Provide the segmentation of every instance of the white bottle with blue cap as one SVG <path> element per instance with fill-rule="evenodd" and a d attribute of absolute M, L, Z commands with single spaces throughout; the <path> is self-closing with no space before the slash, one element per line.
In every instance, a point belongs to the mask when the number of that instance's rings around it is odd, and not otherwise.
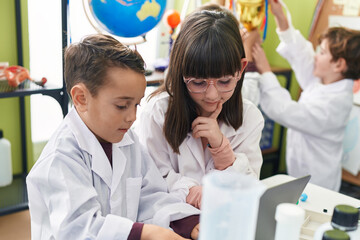
<path fill-rule="evenodd" d="M 11 184 L 12 182 L 12 169 L 11 150 L 11 145 L 9 141 L 3 137 L 3 132 L 4 131 L 0 130 L 0 187 L 6 186 Z"/>

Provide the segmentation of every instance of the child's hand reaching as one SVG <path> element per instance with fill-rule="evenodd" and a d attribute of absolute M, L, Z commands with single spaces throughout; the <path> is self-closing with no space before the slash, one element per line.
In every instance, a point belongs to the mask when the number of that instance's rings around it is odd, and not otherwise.
<path fill-rule="evenodd" d="M 262 74 L 266 72 L 270 72 L 271 70 L 270 64 L 269 63 L 267 59 L 264 51 L 260 45 L 255 43 L 252 49 L 252 53 L 255 63 L 256 66 L 260 74 Z"/>
<path fill-rule="evenodd" d="M 245 53 L 248 61 L 251 62 L 253 61 L 252 52 L 252 48 L 254 44 L 261 44 L 262 41 L 259 33 L 258 30 L 253 30 L 249 32 L 245 29 L 243 29 L 242 31 L 241 29 Z"/>
<path fill-rule="evenodd" d="M 198 117 L 193 121 L 192 125 L 193 137 L 196 138 L 202 137 L 207 139 L 212 148 L 216 148 L 220 146 L 222 143 L 223 135 L 219 128 L 217 118 L 219 115 L 222 109 L 222 102 L 219 102 L 215 111 L 208 117 L 201 117 L 203 116 Z"/>
<path fill-rule="evenodd" d="M 282 8 L 282 6 L 279 1 L 280 0 L 269 0 L 270 8 L 273 15 L 275 16 L 275 20 L 277 25 L 280 30 L 280 31 L 284 31 L 288 29 L 289 27 L 288 21 Z"/>

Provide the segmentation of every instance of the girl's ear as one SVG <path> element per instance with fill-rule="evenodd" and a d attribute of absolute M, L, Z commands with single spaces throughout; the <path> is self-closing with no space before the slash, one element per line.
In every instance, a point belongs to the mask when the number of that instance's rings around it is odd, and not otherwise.
<path fill-rule="evenodd" d="M 74 85 L 71 90 L 70 92 L 74 105 L 78 111 L 83 112 L 84 112 L 87 110 L 87 106 L 89 95 L 90 93 L 86 87 L 83 83 L 79 83 L 75 85 Z"/>
<path fill-rule="evenodd" d="M 248 60 L 246 58 L 242 58 L 241 60 L 242 68 L 241 66 L 241 71 L 239 75 L 241 76 L 246 67 L 248 63 Z"/>

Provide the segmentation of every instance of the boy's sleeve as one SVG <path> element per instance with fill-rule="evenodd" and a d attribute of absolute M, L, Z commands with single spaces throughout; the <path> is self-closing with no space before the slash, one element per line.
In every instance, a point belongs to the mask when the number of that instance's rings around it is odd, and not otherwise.
<path fill-rule="evenodd" d="M 191 216 L 200 214 L 199 210 L 188 204 L 174 194 L 168 192 L 166 183 L 155 164 L 144 148 L 141 148 L 143 163 L 141 169 L 142 169 L 143 181 L 139 205 L 138 217 L 138 221 L 146 223 L 155 224 L 162 227 L 169 228 L 171 222 Z"/>
<path fill-rule="evenodd" d="M 135 129 L 135 131 L 139 137 L 140 141 L 148 152 L 151 158 L 152 158 L 160 172 L 161 176 L 165 179 L 166 184 L 169 191 L 184 201 L 189 193 L 189 189 L 194 186 L 201 185 L 196 180 L 185 176 L 175 171 L 173 165 L 171 157 L 168 152 L 174 152 L 169 149 L 165 136 L 163 134 L 163 124 L 165 113 L 163 112 L 165 108 L 159 105 L 163 103 L 155 103 L 149 102 L 145 108 L 137 121 L 139 121 Z"/>
<path fill-rule="evenodd" d="M 191 233 L 194 228 L 199 222 L 200 220 L 199 215 L 194 215 L 178 220 L 174 221 L 170 223 L 170 226 L 176 233 L 185 238 L 191 239 Z"/>
<path fill-rule="evenodd" d="M 334 137 L 333 132 L 334 126 L 340 129 L 346 120 L 347 115 L 337 114 L 344 111 L 349 112 L 350 105 L 341 104 L 341 102 L 351 102 L 345 99 L 350 100 L 352 96 L 351 92 L 328 92 L 326 97 L 320 98 L 315 98 L 309 101 L 299 103 L 299 102 L 292 100 L 290 93 L 280 85 L 275 75 L 271 72 L 263 73 L 260 81 L 261 89 L 261 99 L 260 104 L 265 114 L 275 121 L 284 126 L 303 133 L 328 139 L 336 139 L 339 137 Z"/>
<path fill-rule="evenodd" d="M 127 239 L 128 240 L 139 240 L 141 239 L 141 235 L 144 224 L 142 223 L 135 222 L 133 225 L 129 235 Z"/>
<path fill-rule="evenodd" d="M 319 81 L 313 74 L 315 52 L 311 43 L 303 37 L 300 31 L 296 30 L 292 27 L 288 27 L 290 28 L 285 31 L 279 31 L 277 28 L 277 32 L 280 40 L 280 43 L 276 50 L 283 57 L 289 62 L 293 70 L 301 88 L 305 89 L 312 83 L 316 80 Z"/>

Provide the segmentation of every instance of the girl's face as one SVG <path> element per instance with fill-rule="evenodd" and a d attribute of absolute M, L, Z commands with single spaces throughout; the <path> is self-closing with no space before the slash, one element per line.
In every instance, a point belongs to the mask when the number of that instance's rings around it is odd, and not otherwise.
<path fill-rule="evenodd" d="M 115 143 L 121 141 L 128 130 L 129 130 L 136 118 L 136 109 L 145 93 L 146 83 L 144 75 L 129 69 L 125 69 L 118 67 L 111 67 L 107 72 L 106 85 L 99 89 L 98 93 L 95 97 L 90 94 L 87 94 L 86 108 L 82 115 L 82 118 L 88 127 L 94 134 L 100 142 L 108 142 Z"/>
<path fill-rule="evenodd" d="M 207 86 L 205 86 L 205 90 L 202 92 L 198 92 L 189 90 L 191 87 L 187 84 L 187 89 L 190 96 L 197 105 L 198 110 L 200 116 L 208 117 L 215 111 L 220 101 L 223 104 L 230 99 L 234 92 L 237 84 L 232 84 L 231 81 L 238 81 L 241 77 L 244 70 L 247 64 L 247 59 L 242 57 L 241 61 L 242 67 L 240 71 L 233 76 L 226 76 L 219 78 L 212 78 L 203 80 L 207 82 Z M 196 81 L 200 79 L 193 79 L 195 84 L 197 85 L 196 89 L 201 88 L 201 81 Z M 192 78 L 184 78 L 184 82 L 187 83 Z"/>
<path fill-rule="evenodd" d="M 235 88 L 230 91 L 224 92 L 219 91 L 216 82 L 224 81 L 222 80 L 225 78 L 221 78 L 217 79 L 212 78 L 210 79 L 205 79 L 209 82 L 210 82 L 204 92 L 197 93 L 189 91 L 189 88 L 188 91 L 190 96 L 197 105 L 197 106 L 200 116 L 208 117 L 209 116 L 215 111 L 217 107 L 219 102 L 225 103 L 228 99 L 230 99 L 234 92 Z M 235 77 L 233 77 L 233 80 L 235 80 Z M 236 82 L 237 80 L 239 78 L 236 78 Z"/>

